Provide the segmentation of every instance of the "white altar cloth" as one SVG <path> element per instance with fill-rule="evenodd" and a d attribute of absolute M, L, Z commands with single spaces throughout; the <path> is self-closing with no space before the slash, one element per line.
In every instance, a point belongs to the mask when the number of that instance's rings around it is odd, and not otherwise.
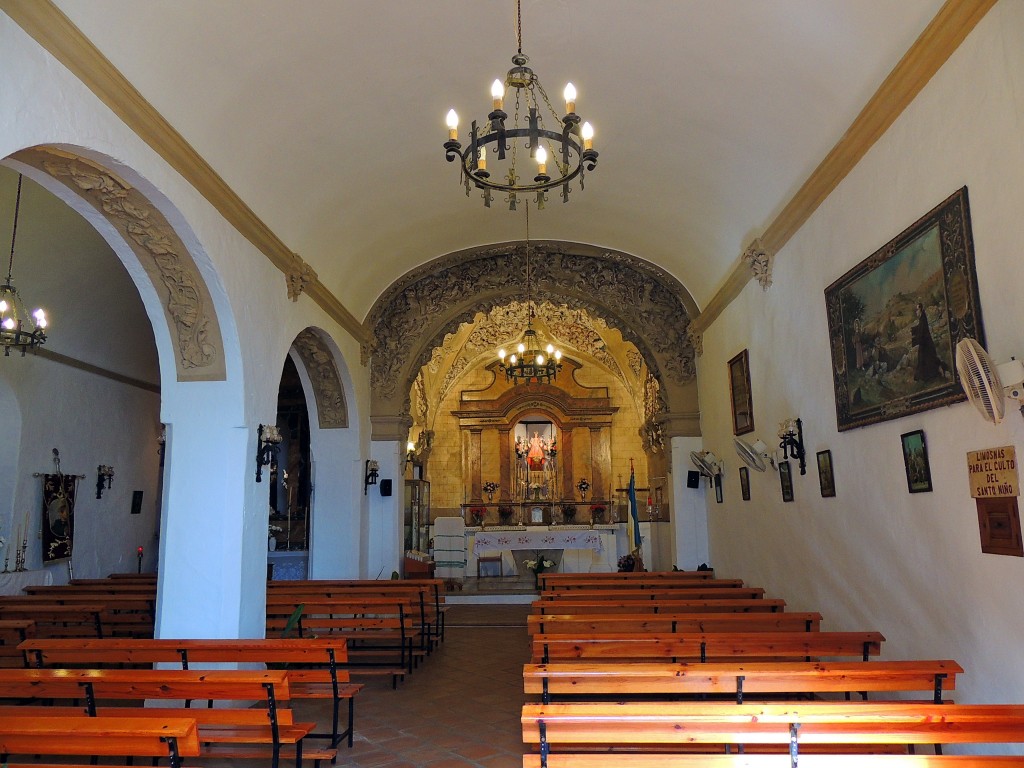
<path fill-rule="evenodd" d="M 543 531 L 507 531 L 495 532 L 479 531 L 475 535 L 473 552 L 477 554 L 483 551 L 510 550 L 588 549 L 599 554 L 603 548 L 601 535 L 594 530 L 585 530 Z"/>

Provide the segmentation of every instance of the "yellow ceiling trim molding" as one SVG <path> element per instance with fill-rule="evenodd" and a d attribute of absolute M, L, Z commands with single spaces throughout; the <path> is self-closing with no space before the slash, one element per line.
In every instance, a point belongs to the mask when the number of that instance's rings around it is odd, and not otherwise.
<path fill-rule="evenodd" d="M 245 203 L 214 170 L 62 12 L 51 0 L 0 0 L 0 9 L 80 80 L 134 132 L 197 190 L 239 232 L 287 276 L 296 270 L 296 256 Z M 363 324 L 317 279 L 305 288 L 305 292 L 334 320 L 363 345 L 370 337 Z"/>
<path fill-rule="evenodd" d="M 878 89 L 844 135 L 760 236 L 761 247 L 767 252 L 777 254 L 895 121 L 985 15 L 998 0 L 948 0 Z M 701 314 L 691 321 L 690 334 L 701 335 L 738 295 L 754 275 L 747 260 L 741 256 Z"/>

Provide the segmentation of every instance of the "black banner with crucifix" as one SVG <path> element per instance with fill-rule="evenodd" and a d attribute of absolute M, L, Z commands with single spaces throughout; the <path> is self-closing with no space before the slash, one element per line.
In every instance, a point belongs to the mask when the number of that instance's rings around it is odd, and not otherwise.
<path fill-rule="evenodd" d="M 72 554 L 73 544 L 74 510 L 78 476 L 59 473 L 43 475 L 42 544 L 42 561 L 46 563 L 69 558 Z"/>

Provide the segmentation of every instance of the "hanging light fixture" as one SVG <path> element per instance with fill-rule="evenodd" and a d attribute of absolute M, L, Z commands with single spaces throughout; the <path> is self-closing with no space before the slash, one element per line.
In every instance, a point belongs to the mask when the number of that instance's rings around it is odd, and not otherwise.
<path fill-rule="evenodd" d="M 0 287 L 0 344 L 4 349 L 4 355 L 9 356 L 11 348 L 20 349 L 23 357 L 27 349 L 33 349 L 45 343 L 47 322 L 45 312 L 39 307 L 30 314 L 26 311 L 23 301 L 12 283 L 13 266 L 23 178 L 19 173 L 12 232 L 12 238 L 7 279 Z"/>
<path fill-rule="evenodd" d="M 517 0 L 517 35 L 518 49 L 504 82 L 496 79 L 491 88 L 492 109 L 487 118 L 487 125 L 482 131 L 474 119 L 471 127 L 469 143 L 464 149 L 458 139 L 458 116 L 453 108 L 447 115 L 449 139 L 444 145 L 447 161 L 460 160 L 462 181 L 468 197 L 473 186 L 483 191 L 484 206 L 491 207 L 493 191 L 506 192 L 510 210 L 516 210 L 519 195 L 536 193 L 535 201 L 538 208 L 543 208 L 547 199 L 546 191 L 561 186 L 563 203 L 568 201 L 571 181 L 578 177 L 583 188 L 584 170 L 591 171 L 596 167 L 598 154 L 593 148 L 593 127 L 576 114 L 576 90 L 570 82 L 563 91 L 567 114 L 558 116 L 537 76 L 527 64 L 529 60 L 522 50 L 521 0 Z M 521 168 L 517 168 L 520 153 L 526 153 L 538 163 L 531 181 L 520 177 Z M 505 110 L 509 88 L 514 89 L 514 111 L 511 125 L 506 124 L 508 115 Z M 544 112 L 549 113 L 554 124 L 560 124 L 559 131 L 544 127 Z M 497 167 L 488 169 L 489 153 L 494 154 Z M 522 172 L 528 177 L 533 169 Z"/>
<path fill-rule="evenodd" d="M 543 345 L 537 333 L 531 326 L 535 315 L 532 297 L 531 253 L 529 227 L 529 203 L 526 207 L 526 253 L 528 318 L 527 327 L 522 340 L 517 346 L 515 353 L 509 355 L 504 348 L 498 350 L 499 367 L 505 374 L 506 380 L 514 385 L 523 382 L 549 383 L 554 382 L 562 366 L 561 361 L 562 353 L 551 344 Z"/>

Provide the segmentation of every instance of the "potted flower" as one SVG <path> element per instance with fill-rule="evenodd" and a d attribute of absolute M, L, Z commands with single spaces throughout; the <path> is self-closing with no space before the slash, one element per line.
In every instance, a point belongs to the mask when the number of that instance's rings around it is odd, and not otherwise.
<path fill-rule="evenodd" d="M 580 494 L 581 501 L 585 502 L 587 494 L 591 487 L 589 481 L 585 478 L 581 478 L 576 485 L 576 487 Z"/>
<path fill-rule="evenodd" d="M 603 523 L 606 510 L 605 506 L 601 504 L 592 504 L 590 507 L 591 520 L 592 524 L 598 524 Z"/>
<path fill-rule="evenodd" d="M 545 558 L 538 554 L 534 559 L 523 561 L 526 567 L 533 572 L 535 579 L 535 588 L 539 587 L 539 574 L 545 570 L 554 567 L 555 563 Z"/>
<path fill-rule="evenodd" d="M 506 505 L 498 506 L 498 514 L 501 525 L 509 525 L 511 524 L 514 511 L 513 507 Z"/>
<path fill-rule="evenodd" d="M 488 481 L 483 484 L 482 489 L 487 496 L 489 502 L 493 500 L 493 496 L 500 486 L 496 483 L 492 481 Z"/>
<path fill-rule="evenodd" d="M 572 504 L 561 504 L 560 510 L 562 515 L 563 523 L 567 524 L 571 524 L 575 523 L 576 517 L 576 507 Z"/>
<path fill-rule="evenodd" d="M 471 518 L 476 526 L 483 527 L 484 521 L 487 511 L 486 507 L 476 506 L 469 509 Z"/>
<path fill-rule="evenodd" d="M 636 570 L 636 560 L 632 554 L 627 554 L 618 559 L 618 572 L 632 572 Z"/>
<path fill-rule="evenodd" d="M 268 526 L 268 550 L 272 551 L 276 550 L 277 542 L 276 533 L 284 531 L 282 527 L 270 523 Z"/>

